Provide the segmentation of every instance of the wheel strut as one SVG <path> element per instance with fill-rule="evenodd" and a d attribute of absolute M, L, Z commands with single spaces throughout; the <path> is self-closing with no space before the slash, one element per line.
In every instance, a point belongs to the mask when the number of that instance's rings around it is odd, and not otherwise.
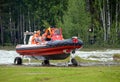
<path fill-rule="evenodd" d="M 70 60 L 68 64 L 68 65 L 77 66 L 78 66 L 78 63 L 75 58 L 75 50 L 73 50 L 72 52 L 71 50 L 70 56 Z"/>

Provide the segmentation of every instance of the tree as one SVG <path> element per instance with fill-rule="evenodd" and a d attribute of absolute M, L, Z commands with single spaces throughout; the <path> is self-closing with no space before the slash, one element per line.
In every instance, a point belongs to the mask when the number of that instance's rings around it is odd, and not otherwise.
<path fill-rule="evenodd" d="M 88 42 L 88 34 L 89 36 L 88 31 L 90 23 L 91 19 L 90 21 L 90 16 L 88 12 L 87 11 L 85 5 L 86 7 L 86 4 L 84 0 L 69 0 L 68 10 L 64 16 L 64 21 L 61 25 L 61 26 L 63 29 L 64 36 L 65 38 L 69 38 L 73 36 L 78 36 L 79 38 L 83 38 L 82 39 L 85 43 Z"/>
<path fill-rule="evenodd" d="M 118 38 L 120 37 L 117 37 L 118 31 L 118 26 L 119 28 L 118 23 L 119 22 L 120 22 L 118 19 L 119 15 L 118 16 L 119 10 L 118 4 L 119 5 L 120 5 L 120 1 L 118 0 L 113 1 L 115 0 L 93 0 L 95 1 L 91 0 L 86 0 L 89 2 L 90 8 L 89 8 L 92 18 L 93 22 L 92 20 L 92 24 L 94 24 L 94 27 L 93 27 L 95 30 L 96 32 L 97 30 L 96 35 L 98 36 L 102 35 L 103 34 L 103 37 L 101 36 L 101 40 L 99 37 L 99 40 L 106 42 L 105 43 L 107 42 L 109 44 L 114 43 L 112 44 L 117 43 L 116 37 L 117 38 Z M 98 28 L 102 30 L 100 31 L 98 29 Z M 101 32 L 102 31 L 103 33 L 98 33 Z M 116 28 L 116 32 L 115 30 Z"/>
<path fill-rule="evenodd" d="M 32 31 L 40 29 L 41 30 L 44 26 L 44 28 L 46 27 L 46 23 L 50 25 L 49 26 L 53 25 L 53 26 L 57 25 L 57 23 L 63 20 L 62 18 L 66 9 L 68 0 L 56 0 L 58 1 L 52 0 L 33 0 L 35 1 L 27 0 L 1 0 L 0 3 L 0 29 L 1 33 L 0 34 L 1 38 L 0 41 L 2 45 L 7 43 L 7 44 L 9 43 L 13 45 L 15 45 L 17 41 L 17 43 L 23 43 L 23 32 L 28 31 Z"/>

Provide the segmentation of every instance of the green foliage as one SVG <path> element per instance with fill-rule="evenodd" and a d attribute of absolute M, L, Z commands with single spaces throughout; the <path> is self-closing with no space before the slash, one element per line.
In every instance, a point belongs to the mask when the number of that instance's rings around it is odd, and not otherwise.
<path fill-rule="evenodd" d="M 15 41 L 17 38 L 18 42 L 16 43 L 22 43 L 23 41 L 23 32 L 26 31 L 32 31 L 40 29 L 47 28 L 49 26 L 54 26 L 58 24 L 56 23 L 63 21 L 63 16 L 65 11 L 67 10 L 68 0 L 49 0 L 51 1 L 47 0 L 13 0 L 9 2 L 9 0 L 6 1 L 2 0 L 0 2 L 0 34 L 1 38 L 0 39 L 0 43 L 3 44 L 5 42 L 10 42 L 14 44 L 17 41 Z M 5 41 L 2 40 L 5 38 Z M 7 33 L 5 32 L 7 29 Z"/>
<path fill-rule="evenodd" d="M 120 20 L 119 19 L 120 15 L 118 14 L 119 12 L 119 0 L 97 0 L 95 1 L 90 1 L 89 4 L 90 5 L 89 8 L 91 14 L 92 22 L 92 28 L 94 28 L 94 33 L 96 37 L 96 43 L 99 44 L 103 45 L 104 44 L 110 45 L 111 44 L 115 46 L 116 46 L 117 43 L 119 46 L 119 42 L 118 38 L 119 39 L 118 35 L 119 29 L 120 28 L 119 25 Z"/>
<path fill-rule="evenodd" d="M 113 58 L 119 58 L 120 60 L 120 54 L 115 54 L 114 53 Z"/>
<path fill-rule="evenodd" d="M 63 18 L 65 19 L 63 19 L 64 21 L 61 26 L 63 29 L 63 33 L 65 38 L 69 38 L 73 36 L 76 36 L 80 37 L 85 43 L 87 41 L 87 37 L 85 36 L 88 36 L 88 30 L 90 23 L 90 16 L 86 10 L 85 9 L 85 1 L 83 0 L 69 0 L 68 10 L 64 16 Z"/>
<path fill-rule="evenodd" d="M 120 43 L 120 10 L 120 1 L 118 0 L 70 0 L 14 0 L 8 1 L 10 0 L 0 0 L 0 45 L 2 45 L 5 43 L 17 44 L 23 42 L 23 32 L 26 31 L 32 31 L 40 29 L 41 30 L 50 26 L 62 27 L 63 31 L 64 38 L 70 38 L 73 36 L 77 36 L 82 39 L 85 45 L 85 46 L 89 46 L 90 44 L 98 46 L 102 46 L 104 47 L 111 44 L 115 46 L 116 48 Z M 89 32 L 88 29 L 89 29 L 92 28 L 94 32 Z"/>
<path fill-rule="evenodd" d="M 113 56 L 113 60 L 119 62 L 120 62 L 120 54 L 114 54 Z"/>

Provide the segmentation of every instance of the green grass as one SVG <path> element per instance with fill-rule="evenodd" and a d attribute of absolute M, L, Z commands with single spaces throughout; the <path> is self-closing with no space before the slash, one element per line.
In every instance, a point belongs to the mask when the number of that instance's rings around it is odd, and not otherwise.
<path fill-rule="evenodd" d="M 102 66 L 98 67 L 33 67 L 17 66 L 0 66 L 0 82 L 120 82 L 120 68 L 119 66 L 113 67 L 100 67 Z"/>

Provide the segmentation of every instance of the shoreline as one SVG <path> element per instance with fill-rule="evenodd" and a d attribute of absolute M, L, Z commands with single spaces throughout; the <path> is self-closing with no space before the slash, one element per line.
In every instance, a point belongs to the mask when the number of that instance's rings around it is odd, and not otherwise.
<path fill-rule="evenodd" d="M 18 66 L 31 67 L 88 67 L 97 66 L 95 67 L 100 66 L 120 66 L 120 62 L 113 62 L 115 61 L 111 62 L 112 61 L 108 62 L 78 62 L 78 66 L 68 66 L 67 62 L 57 63 L 52 63 L 49 65 L 45 66 L 40 63 L 24 63 L 21 65 L 17 65 L 10 63 L 12 64 L 0 64 L 0 66 Z"/>

